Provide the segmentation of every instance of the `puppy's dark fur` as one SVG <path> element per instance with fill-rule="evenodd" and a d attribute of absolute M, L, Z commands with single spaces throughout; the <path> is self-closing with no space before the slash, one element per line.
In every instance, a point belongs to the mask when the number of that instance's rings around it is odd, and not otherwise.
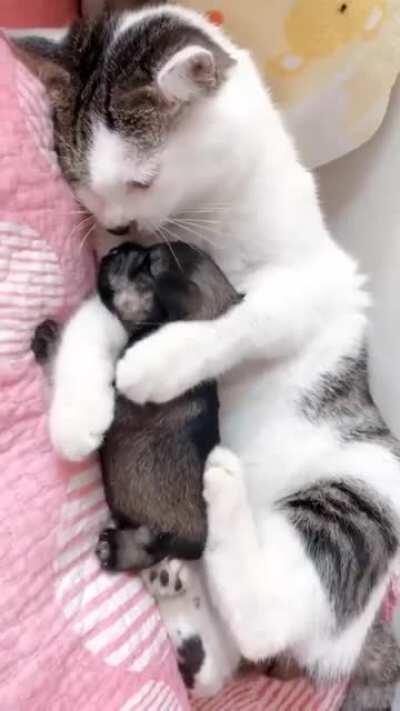
<path fill-rule="evenodd" d="M 117 397 L 114 421 L 106 436 L 101 452 L 106 497 L 117 527 L 105 529 L 100 536 L 96 552 L 103 567 L 116 570 L 145 568 L 152 565 L 168 555 L 185 559 L 195 559 L 201 556 L 205 544 L 207 528 L 205 506 L 202 494 L 205 461 L 212 448 L 219 442 L 217 386 L 215 382 L 207 382 L 167 404 L 138 406 L 122 397 Z M 121 320 L 129 335 L 129 345 L 169 321 L 214 319 L 238 301 L 239 297 L 222 273 L 210 258 L 185 243 L 172 243 L 172 250 L 166 245 L 157 245 L 148 249 L 127 243 L 111 251 L 100 264 L 98 287 L 103 303 Z M 165 363 L 166 372 L 175 363 Z"/>

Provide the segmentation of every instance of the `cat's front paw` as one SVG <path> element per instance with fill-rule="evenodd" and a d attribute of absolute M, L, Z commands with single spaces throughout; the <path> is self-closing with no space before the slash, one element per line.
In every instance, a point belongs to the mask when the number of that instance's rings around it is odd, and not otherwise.
<path fill-rule="evenodd" d="M 204 477 L 204 498 L 210 507 L 218 503 L 228 506 L 232 506 L 241 501 L 245 490 L 242 474 L 242 470 L 240 462 L 237 456 L 231 451 L 220 446 L 218 446 L 213 449 L 208 458 L 206 463 Z"/>
<path fill-rule="evenodd" d="M 119 392 L 129 399 L 138 404 L 167 402 L 181 395 L 190 388 L 199 384 L 207 375 L 203 373 L 205 359 L 202 355 L 202 346 L 207 333 L 205 324 L 185 323 L 173 323 L 164 327 L 159 331 L 129 348 L 119 362 L 116 371 L 116 385 Z"/>
<path fill-rule="evenodd" d="M 50 409 L 50 437 L 55 450 L 64 458 L 70 461 L 80 461 L 96 451 L 102 443 L 105 434 L 113 421 L 115 393 L 112 385 L 99 387 L 95 383 L 93 387 L 83 388 L 80 392 L 75 389 L 72 393 L 65 390 L 56 394 Z"/>

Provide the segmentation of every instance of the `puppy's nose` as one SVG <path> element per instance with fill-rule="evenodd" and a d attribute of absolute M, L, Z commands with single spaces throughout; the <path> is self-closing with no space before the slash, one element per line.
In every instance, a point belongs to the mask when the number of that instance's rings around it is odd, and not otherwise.
<path fill-rule="evenodd" d="M 109 228 L 107 231 L 112 234 L 118 236 L 123 236 L 128 234 L 129 230 L 129 223 L 128 225 L 124 225 L 118 226 L 114 228 Z"/>

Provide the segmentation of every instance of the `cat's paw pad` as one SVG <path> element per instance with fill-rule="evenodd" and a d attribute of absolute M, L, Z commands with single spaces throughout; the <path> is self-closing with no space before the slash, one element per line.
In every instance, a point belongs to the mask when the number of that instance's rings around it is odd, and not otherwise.
<path fill-rule="evenodd" d="M 105 570 L 115 570 L 117 567 L 117 532 L 115 528 L 108 527 L 102 530 L 99 536 L 95 551 L 101 567 Z"/>
<path fill-rule="evenodd" d="M 165 559 L 160 563 L 142 572 L 142 577 L 145 584 L 150 593 L 157 599 L 167 597 L 171 597 L 185 593 L 187 590 L 189 578 L 189 572 L 187 567 L 184 562 L 176 559 Z"/>
<path fill-rule="evenodd" d="M 111 385 L 107 387 L 99 387 L 97 383 L 84 389 L 74 397 L 66 393 L 65 398 L 62 393 L 57 394 L 52 404 L 50 412 L 50 430 L 51 440 L 56 451 L 64 458 L 71 461 L 78 461 L 85 458 L 97 450 L 102 443 L 105 434 L 113 421 L 115 393 Z"/>

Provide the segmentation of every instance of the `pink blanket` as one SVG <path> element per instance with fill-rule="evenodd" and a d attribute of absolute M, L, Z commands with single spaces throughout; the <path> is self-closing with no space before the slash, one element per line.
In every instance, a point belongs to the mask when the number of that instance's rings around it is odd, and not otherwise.
<path fill-rule="evenodd" d="M 48 317 L 63 320 L 91 289 L 94 275 L 93 260 L 87 246 L 82 247 L 84 232 L 78 208 L 59 171 L 53 149 L 48 108 L 41 85 L 16 62 L 4 38 L 0 38 L 0 381 L 1 392 L 0 407 L 0 707 L 1 711 L 176 711 L 188 711 L 190 704 L 178 674 L 171 646 L 154 604 L 137 577 L 101 573 L 93 554 L 97 532 L 107 515 L 97 462 L 67 468 L 51 451 L 46 424 L 48 390 L 45 376 L 31 354 L 31 341 L 36 327 Z M 250 676 L 231 685 L 223 695 L 214 700 L 193 704 L 198 711 L 331 711 L 340 705 L 343 689 L 335 688 L 317 692 L 306 682 L 279 683 L 260 676 Z"/>
<path fill-rule="evenodd" d="M 106 511 L 97 463 L 69 469 L 57 460 L 50 446 L 46 425 L 47 395 L 46 378 L 34 361 L 30 346 L 35 327 L 49 316 L 62 321 L 92 288 L 94 272 L 90 251 L 80 248 L 83 236 L 76 204 L 60 175 L 52 145 L 49 115 L 41 86 L 14 59 L 4 39 L 0 39 L 0 388 L 0 446 L 1 468 L 0 491 L 0 579 L 0 707 L 2 711 L 62 711 L 102 709 L 185 711 L 190 705 L 176 668 L 173 653 L 155 606 L 137 578 L 101 573 L 93 555 L 94 540 Z"/>

